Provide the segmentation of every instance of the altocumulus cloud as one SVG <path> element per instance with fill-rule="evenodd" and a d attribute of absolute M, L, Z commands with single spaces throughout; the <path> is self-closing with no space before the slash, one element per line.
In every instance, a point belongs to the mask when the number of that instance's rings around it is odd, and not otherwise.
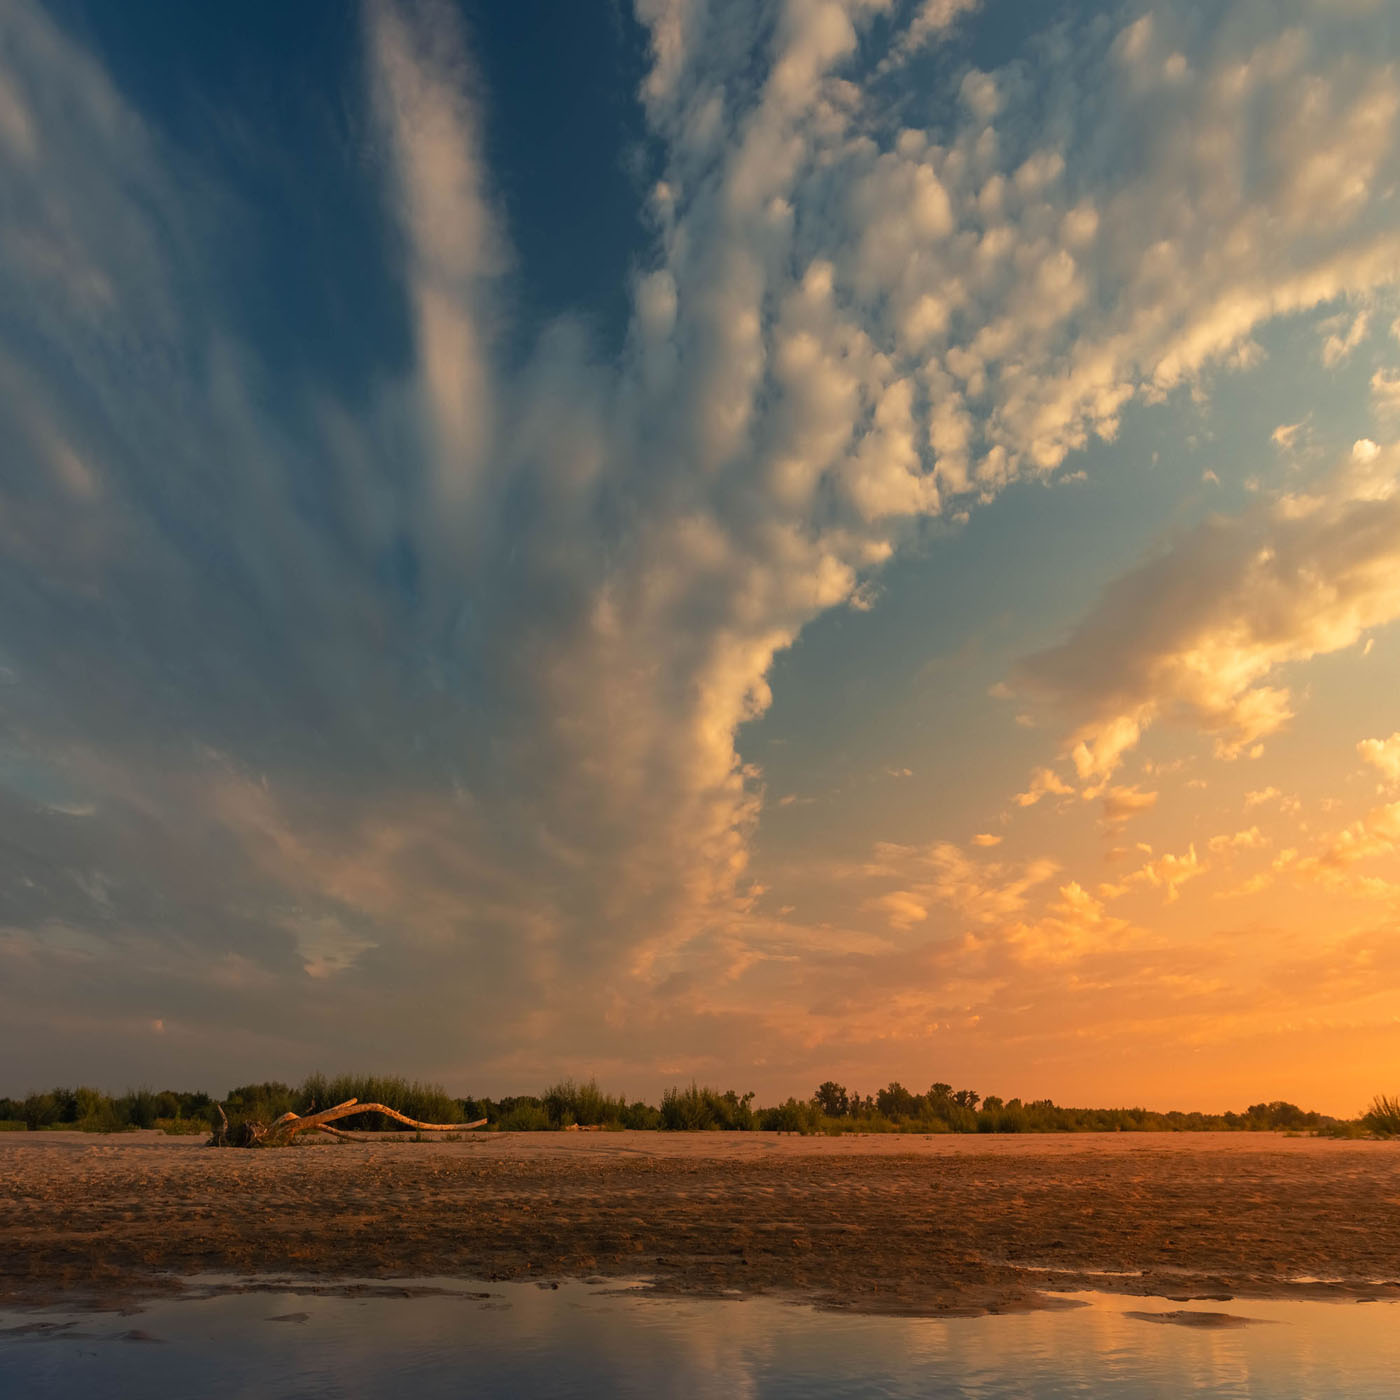
<path fill-rule="evenodd" d="M 378 179 L 411 346 L 352 398 L 316 382 L 277 385 L 230 313 L 237 278 L 209 251 L 235 197 L 209 169 L 193 173 L 87 52 L 28 0 L 0 0 L 0 583 L 4 596 L 0 1046 L 27 1057 L 135 1041 L 159 1020 L 164 1053 L 285 1068 L 346 1053 L 528 1082 L 563 1065 L 701 1065 L 720 1037 L 795 1064 L 810 1052 L 832 966 L 878 955 L 863 931 L 778 930 L 755 913 L 746 867 L 763 785 L 735 752 L 737 728 L 766 709 L 771 660 L 822 612 L 851 603 L 925 517 L 957 517 L 1117 430 L 1123 409 L 1254 358 L 1253 333 L 1272 318 L 1393 285 L 1400 273 L 1400 233 L 1385 195 L 1400 175 L 1400 76 L 1385 58 L 1383 7 L 1249 0 L 1214 16 L 1183 2 L 1056 23 L 997 71 L 954 70 L 927 127 L 911 117 L 907 74 L 976 15 L 973 4 L 800 0 L 765 5 L 636 0 L 652 49 L 641 97 L 658 165 L 646 196 L 651 252 L 636 270 L 627 345 L 607 362 L 569 319 L 548 326 L 522 364 L 507 353 L 511 242 L 485 166 L 471 58 L 449 5 L 372 2 L 363 11 L 367 118 L 376 134 Z M 1191 547 L 1229 583 L 1241 543 L 1354 559 L 1352 531 L 1394 509 L 1388 497 L 1338 496 L 1203 532 Z M 1243 641 L 1239 684 L 1219 694 L 1172 693 L 1235 745 L 1276 728 L 1287 699 L 1257 682 L 1277 659 L 1329 646 L 1367 621 L 1315 616 L 1298 633 Z M 1093 722 L 1149 723 L 1135 654 L 1096 670 Z M 1113 945 L 1121 928 L 1074 884 L 1051 917 Z M 1215 623 L 1189 596 L 1184 617 L 1153 633 L 1180 659 Z M 942 857 L 895 922 L 966 884 Z M 1075 641 L 1031 667 L 1042 684 L 1071 698 Z M 910 965 L 921 978 L 957 983 L 955 966 L 929 946 Z M 824 1023 L 849 1041 L 863 1023 L 835 1000 Z M 1096 772 L 1114 766 L 1095 729 L 1081 736 Z M 894 1019 L 920 1034 L 933 1013 L 915 1005 Z"/>

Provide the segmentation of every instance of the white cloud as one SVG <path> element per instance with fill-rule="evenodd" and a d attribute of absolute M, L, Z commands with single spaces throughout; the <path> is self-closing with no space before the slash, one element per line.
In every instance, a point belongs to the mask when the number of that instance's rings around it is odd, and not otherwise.
<path fill-rule="evenodd" d="M 1321 353 L 1324 365 L 1330 368 L 1336 367 L 1351 355 L 1367 336 L 1371 314 L 1364 308 L 1349 319 L 1345 317 L 1331 318 L 1321 326 L 1325 336 Z"/>
<path fill-rule="evenodd" d="M 1089 955 L 1121 946 L 1133 932 L 1129 921 L 1108 915 L 1102 901 L 1089 893 L 1077 882 L 1072 881 L 1058 889 L 1059 898 L 1036 920 L 1017 923 L 1007 931 L 1007 940 L 1018 956 L 1029 961 L 1056 964 L 1076 961 Z"/>
<path fill-rule="evenodd" d="M 907 50 L 921 45 L 952 27 L 958 19 L 975 11 L 981 5 L 981 0 L 923 0 L 901 41 Z"/>
<path fill-rule="evenodd" d="M 1283 495 L 1237 517 L 1215 517 L 1181 536 L 1161 555 L 1115 581 L 1065 643 L 1027 659 L 1020 671 L 1026 683 L 1064 707 L 1077 721 L 1067 745 L 1080 779 L 1104 779 L 1112 774 L 1146 729 L 1163 718 L 1186 720 L 1214 736 L 1217 754 L 1228 759 L 1249 752 L 1292 718 L 1294 699 L 1279 673 L 1284 666 L 1354 645 L 1366 631 L 1400 617 L 1400 446 L 1353 456 L 1308 494 Z"/>
<path fill-rule="evenodd" d="M 871 899 L 869 907 L 883 911 L 894 927 L 904 928 L 926 917 L 936 905 L 951 909 L 959 918 L 977 926 L 994 926 L 1021 913 L 1031 892 L 1051 878 L 1059 867 L 1052 861 L 1043 858 L 1015 864 L 1004 861 L 974 859 L 952 842 L 938 842 L 923 850 L 885 843 L 877 847 L 875 864 L 868 873 L 899 879 L 901 888 Z"/>
<path fill-rule="evenodd" d="M 1388 878 L 1396 851 L 1400 849 L 1400 801 L 1373 809 L 1317 844 L 1310 855 L 1291 848 L 1280 853 L 1267 873 L 1262 874 L 1246 888 L 1259 888 L 1281 874 L 1302 885 L 1316 885 L 1332 893 L 1358 899 L 1400 902 L 1400 883 Z M 1374 862 L 1383 860 L 1386 874 L 1375 873 Z"/>
<path fill-rule="evenodd" d="M 1343 868 L 1374 857 L 1390 855 L 1400 844 L 1400 801 L 1373 810 L 1338 833 L 1315 859 L 1298 862 L 1298 869 L 1322 870 Z"/>
<path fill-rule="evenodd" d="M 424 1007 L 408 1034 L 423 1060 L 522 1074 L 573 1046 L 619 1046 L 736 919 L 757 923 L 747 866 L 764 787 L 736 750 L 738 728 L 766 711 L 772 659 L 826 609 L 855 603 L 924 516 L 958 514 L 1116 431 L 1124 409 L 1245 361 L 1266 322 L 1395 283 L 1400 239 L 1385 193 L 1400 175 L 1393 121 L 1400 81 L 1386 54 L 1346 35 L 1312 56 L 1288 37 L 1301 3 L 1246 3 L 1215 26 L 1175 3 L 1121 34 L 1074 21 L 1029 64 L 957 73 L 958 110 L 927 130 L 863 68 L 862 40 L 893 13 L 873 0 L 757 5 L 638 0 L 653 57 L 642 95 L 658 173 L 625 353 L 608 364 L 568 317 L 508 353 L 511 253 L 486 166 L 470 60 L 451 6 L 377 1 L 366 8 L 366 66 L 395 260 L 380 280 L 403 297 L 409 348 L 365 346 L 356 386 L 281 372 L 238 338 L 240 285 L 225 223 L 257 219 L 211 171 L 196 181 L 100 66 L 36 4 L 3 0 L 0 57 L 0 285 L 8 333 L 0 349 L 0 411 L 9 451 L 0 485 L 0 564 L 20 684 L 6 710 L 67 767 L 93 817 L 44 834 L 43 869 L 122 869 L 106 913 L 73 881 L 62 886 L 106 976 L 158 983 L 222 1034 L 252 1036 L 285 1057 L 374 1029 L 381 996 Z M 1071 752 L 1081 779 L 1103 782 L 1167 698 L 1239 746 L 1278 727 L 1290 700 L 1262 677 L 1385 617 L 1387 499 L 1354 494 L 1303 513 L 1221 523 L 1180 548 L 1198 586 L 1162 567 L 1170 606 L 1128 598 L 1144 639 L 1084 659 L 1097 685 Z M 1051 863 L 985 865 L 942 845 L 916 858 L 884 916 L 912 927 L 942 905 L 979 928 L 1017 917 Z M 908 53 L 973 18 L 971 4 L 930 0 L 899 12 L 893 50 Z M 340 999 L 303 1019 L 262 985 L 310 967 Z M 1284 618 L 1280 637 L 1229 610 L 1247 582 Z M 1018 802 L 1075 791 L 1044 768 Z M 1068 885 L 1061 901 L 1084 928 L 1101 918 Z M 1233 563 L 1239 545 L 1265 541 L 1277 559 Z M 50 643 L 60 633 L 86 642 L 80 668 Z M 1086 696 L 1047 662 L 1052 690 L 1079 704 Z M 39 927 L 39 911 L 14 892 L 16 926 Z M 462 1015 L 462 988 L 485 988 L 478 1020 Z M 764 960 L 797 956 L 768 929 Z M 237 969 L 214 996 L 208 968 Z M 1160 867 L 1169 898 L 1187 874 Z"/>
<path fill-rule="evenodd" d="M 1387 739 L 1364 739 L 1357 744 L 1357 752 L 1362 759 L 1374 767 L 1386 778 L 1391 781 L 1400 781 L 1400 732 L 1396 732 Z"/>
<path fill-rule="evenodd" d="M 1230 834 L 1225 833 L 1211 837 L 1208 843 L 1209 850 L 1213 853 L 1222 853 L 1239 850 L 1258 849 L 1268 844 L 1268 838 L 1263 835 L 1257 825 Z"/>
<path fill-rule="evenodd" d="M 1041 767 L 1033 771 L 1027 790 L 1016 795 L 1014 800 L 1018 806 L 1025 807 L 1035 806 L 1046 795 L 1065 796 L 1073 795 L 1074 789 L 1057 775 L 1052 769 Z"/>
<path fill-rule="evenodd" d="M 1167 853 L 1142 865 L 1122 882 L 1124 887 L 1141 886 L 1165 890 L 1167 903 L 1173 903 L 1179 899 L 1179 886 L 1205 873 L 1208 868 L 1198 857 L 1194 843 L 1182 854 Z"/>
<path fill-rule="evenodd" d="M 1111 787 L 1103 794 L 1102 800 L 1104 819 L 1109 825 L 1121 825 L 1155 806 L 1159 795 L 1156 791 L 1145 792 L 1135 786 L 1120 785 Z"/>
<path fill-rule="evenodd" d="M 898 930 L 907 929 L 925 920 L 928 914 L 927 908 L 916 895 L 905 891 L 894 891 L 879 897 L 873 903 L 873 907 L 883 912 L 892 927 Z"/>
<path fill-rule="evenodd" d="M 424 414 L 432 429 L 429 451 L 435 474 L 434 512 L 450 511 L 445 526 L 460 532 L 469 499 L 492 446 L 497 389 L 490 366 L 492 286 L 507 261 L 503 240 L 487 193 L 477 131 L 478 117 L 467 95 L 472 76 L 454 10 L 435 2 L 405 8 L 385 0 L 372 0 L 366 6 L 369 53 L 376 110 L 390 141 L 403 225 L 410 250 L 410 293 L 415 317 Z"/>
<path fill-rule="evenodd" d="M 1400 417 L 1400 371 L 1378 370 L 1372 376 L 1370 383 L 1373 407 L 1377 415 L 1383 420 L 1390 421 Z"/>

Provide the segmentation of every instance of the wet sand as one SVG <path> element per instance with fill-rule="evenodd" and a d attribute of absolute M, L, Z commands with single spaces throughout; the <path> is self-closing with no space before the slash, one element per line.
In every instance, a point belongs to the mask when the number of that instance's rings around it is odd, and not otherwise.
<path fill-rule="evenodd" d="M 1061 1290 L 1091 1288 L 1180 1299 L 1318 1297 L 1400 1299 L 1400 1144 L 1221 1134 L 801 1138 L 768 1134 L 473 1134 L 456 1143 L 326 1143 L 272 1151 L 212 1151 L 193 1138 L 0 1133 L 0 1304 L 85 1303 L 107 1306 L 178 1288 L 193 1274 L 294 1275 L 320 1281 L 446 1276 L 485 1280 L 648 1276 L 668 1292 L 772 1294 L 835 1308 L 882 1312 L 972 1313 L 1044 1306 Z"/>

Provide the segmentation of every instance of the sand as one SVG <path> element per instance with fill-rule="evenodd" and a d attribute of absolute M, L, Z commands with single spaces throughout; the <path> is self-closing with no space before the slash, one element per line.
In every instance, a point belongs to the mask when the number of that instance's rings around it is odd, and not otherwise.
<path fill-rule="evenodd" d="M 474 1134 L 457 1143 L 335 1143 L 269 1151 L 211 1151 L 190 1138 L 0 1133 L 0 1302 L 114 1305 L 178 1287 L 193 1274 L 294 1275 L 319 1281 L 446 1276 L 476 1280 L 649 1277 L 663 1290 L 694 1294 L 768 1294 L 858 1311 L 968 1314 L 1052 1305 L 1056 1293 L 1085 1287 L 1186 1300 L 1268 1297 L 1400 1298 L 1400 1143 L 1216 1134 L 806 1138 L 768 1134 Z"/>

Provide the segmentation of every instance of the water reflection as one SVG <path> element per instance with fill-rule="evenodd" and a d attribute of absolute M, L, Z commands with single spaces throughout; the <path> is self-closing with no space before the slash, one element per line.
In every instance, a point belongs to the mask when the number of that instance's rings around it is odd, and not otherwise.
<path fill-rule="evenodd" d="M 287 1396 L 313 1400 L 407 1394 L 427 1400 L 461 1397 L 939 1397 L 1122 1400 L 1194 1395 L 1272 1400 L 1392 1400 L 1400 1367 L 1400 1321 L 1389 1304 L 1249 1302 L 1182 1304 L 1098 1294 L 1078 1295 L 1075 1309 L 997 1317 L 946 1320 L 835 1315 L 769 1301 L 676 1301 L 610 1286 L 464 1285 L 440 1279 L 385 1297 L 383 1284 L 339 1296 L 295 1287 L 159 1303 L 130 1318 L 110 1314 L 0 1313 L 0 1390 L 8 1397 L 182 1397 Z"/>

